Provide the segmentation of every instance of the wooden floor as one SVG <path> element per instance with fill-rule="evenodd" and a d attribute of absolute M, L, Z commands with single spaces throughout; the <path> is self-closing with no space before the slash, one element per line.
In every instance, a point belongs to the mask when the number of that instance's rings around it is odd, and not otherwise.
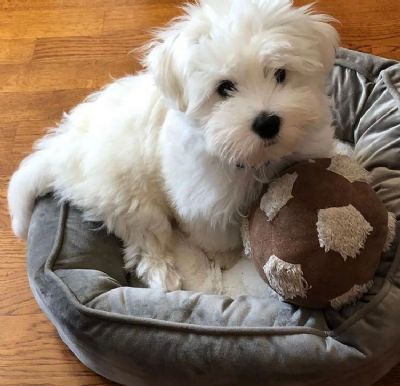
<path fill-rule="evenodd" d="M 16 240 L 11 233 L 6 204 L 6 187 L 10 175 L 21 159 L 30 151 L 32 143 L 60 118 L 62 112 L 69 109 L 90 92 L 115 78 L 135 71 L 139 65 L 128 52 L 143 43 L 148 37 L 148 28 L 162 24 L 178 12 L 174 7 L 179 1 L 171 0 L 0 0 L 0 285 L 0 385 L 110 385 L 111 383 L 94 374 L 79 363 L 59 339 L 54 329 L 41 312 L 32 297 L 26 277 L 24 243 Z M 342 35 L 342 44 L 347 47 L 400 60 L 400 0 L 320 0 L 317 8 L 334 16 L 341 22 L 338 27 Z M 380 382 L 376 386 L 400 386 L 400 365 Z"/>

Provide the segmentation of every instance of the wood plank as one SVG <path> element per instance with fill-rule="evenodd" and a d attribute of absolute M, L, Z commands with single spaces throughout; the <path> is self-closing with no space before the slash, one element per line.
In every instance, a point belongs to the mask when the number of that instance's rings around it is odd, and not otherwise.
<path fill-rule="evenodd" d="M 69 37 L 63 38 L 39 38 L 36 43 L 34 51 L 32 55 L 32 62 L 37 62 L 46 63 L 51 62 L 74 61 L 74 63 L 81 60 L 115 60 L 127 58 L 129 56 L 134 57 L 131 51 L 135 48 L 142 46 L 149 38 L 150 34 L 145 32 L 140 28 L 135 28 L 129 31 L 123 31 L 104 35 L 96 36 Z"/>
<path fill-rule="evenodd" d="M 22 254 L 19 256 L 14 255 L 16 254 L 9 255 L 12 261 L 6 262 L 6 265 L 4 269 L 5 273 L 0 274 L 0 279 L 2 283 L 8 290 L 6 294 L 1 297 L 0 304 L 0 321 L 3 316 L 33 315 L 37 314 L 37 315 L 41 314 L 40 308 L 38 309 L 30 291 L 27 276 L 25 272 L 26 270 L 25 257 L 24 249 L 16 250 Z M 1 253 L 7 256 L 7 250 L 2 250 Z M 18 302 L 15 301 L 15 294 L 18 293 Z M 23 257 L 23 262 L 16 259 L 17 257 Z M 12 268 L 8 267 L 12 264 Z M 11 243 L 11 238 L 8 239 Z"/>
<path fill-rule="evenodd" d="M 33 55 L 35 44 L 35 39 L 0 39 L 0 64 L 18 64 L 25 63 L 31 60 Z"/>
<path fill-rule="evenodd" d="M 172 18 L 180 14 L 179 10 L 173 6 L 166 7 L 163 3 L 159 1 L 148 4 L 138 5 L 134 7 L 118 7 L 110 10 L 105 13 L 104 24 L 104 33 L 125 30 L 139 30 L 150 31 L 151 28 L 155 27 L 159 27 L 168 22 Z M 175 1 L 175 5 L 180 2 Z"/>
<path fill-rule="evenodd" d="M 1 316 L 0 321 L 0 356 L 1 360 L 0 373 L 0 385 L 101 385 L 108 385 L 112 384 L 95 375 L 78 361 L 68 349 L 62 344 L 54 328 L 42 313 L 30 316 Z"/>
<path fill-rule="evenodd" d="M 0 173 L 3 173 L 4 168 L 4 164 L 6 163 L 9 158 L 8 153 L 13 150 L 13 148 L 15 137 L 15 130 L 11 128 L 2 126 L 0 124 L 0 134 L 1 138 L 0 143 Z"/>
<path fill-rule="evenodd" d="M 87 7 L 87 8 L 128 6 L 134 7 L 138 5 L 149 5 L 155 1 L 153 0 L 82 0 L 0 0 L 0 10 L 36 9 L 75 8 L 80 8 Z M 183 2 L 176 0 L 157 0 L 158 3 L 162 4 L 166 7 Z"/>
<path fill-rule="evenodd" d="M 47 37 L 56 36 L 60 37 L 67 36 L 83 36 L 101 33 L 103 24 L 104 9 L 93 9 L 89 12 L 84 8 L 67 8 L 63 9 L 42 9 L 0 11 L 0 39 L 26 38 Z"/>
<path fill-rule="evenodd" d="M 378 1 L 364 0 L 356 2 L 343 0 L 337 1 L 330 1 L 327 0 L 316 3 L 315 8 L 321 13 L 325 13 L 335 17 L 339 22 L 334 24 L 340 33 L 342 46 L 352 49 L 399 60 L 400 60 L 400 25 L 399 21 L 400 15 L 400 2 L 391 0 L 382 0 Z M 299 6 L 310 3 L 310 0 L 295 0 L 295 4 Z"/>
<path fill-rule="evenodd" d="M 24 92 L 47 91 L 78 89 L 88 89 L 99 88 L 105 84 L 111 82 L 113 78 L 117 78 L 135 72 L 139 66 L 131 58 L 127 57 L 122 59 L 101 61 L 93 60 L 80 60 L 78 66 L 76 62 L 34 63 L 26 65 L 5 65 L 0 68 L 0 92 Z"/>
<path fill-rule="evenodd" d="M 56 125 L 56 121 L 52 119 L 44 120 L 39 123 L 34 121 L 24 121 L 16 122 L 10 126 L 15 130 L 15 137 L 13 145 L 13 150 L 10 158 L 10 162 L 8 166 L 11 173 L 19 164 L 21 160 L 31 153 L 34 144 L 37 140 L 41 138 L 52 128 Z"/>
<path fill-rule="evenodd" d="M 39 123 L 37 122 L 27 120 L 29 121 L 21 121 L 8 124 L 8 128 L 10 132 L 14 132 L 13 136 L 3 141 L 4 145 L 0 146 L 0 157 L 2 157 L 2 161 L 0 165 L 0 176 L 10 176 L 17 167 L 23 158 L 32 152 L 33 143 L 47 133 L 49 129 L 55 126 L 55 121 L 53 120 L 43 121 Z M 4 205 L 0 205 L 0 213 L 2 212 L 2 208 L 7 212 L 5 203 Z"/>
<path fill-rule="evenodd" d="M 4 133 L 5 136 L 11 126 L 16 124 L 20 125 L 21 122 L 36 122 L 39 126 L 43 125 L 42 122 L 50 120 L 57 122 L 61 119 L 64 112 L 67 112 L 80 102 L 95 89 L 83 89 L 76 88 L 68 90 L 31 92 L 20 92 L 0 93 L 0 122 L 2 122 Z"/>

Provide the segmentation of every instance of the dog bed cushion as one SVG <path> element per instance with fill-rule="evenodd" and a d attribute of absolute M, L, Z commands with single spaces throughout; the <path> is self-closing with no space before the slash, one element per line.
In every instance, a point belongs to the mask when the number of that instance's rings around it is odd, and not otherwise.
<path fill-rule="evenodd" d="M 120 241 L 97 224 L 83 221 L 80 211 L 66 203 L 60 204 L 49 195 L 38 200 L 29 229 L 28 248 L 29 279 L 36 300 L 57 329 L 62 339 L 83 363 L 96 372 L 116 382 L 127 385 L 183 385 L 264 385 L 273 386 L 322 385 L 371 385 L 400 361 L 400 272 L 399 227 L 391 250 L 383 256 L 372 288 L 357 304 L 346 307 L 339 312 L 310 310 L 283 303 L 273 296 L 229 296 L 190 291 L 165 292 L 146 288 L 136 279 L 127 275 L 123 268 Z M 328 89 L 333 98 L 335 121 L 338 137 L 355 145 L 356 157 L 372 174 L 374 188 L 389 210 L 400 216 L 400 64 L 368 55 L 340 49 Z"/>

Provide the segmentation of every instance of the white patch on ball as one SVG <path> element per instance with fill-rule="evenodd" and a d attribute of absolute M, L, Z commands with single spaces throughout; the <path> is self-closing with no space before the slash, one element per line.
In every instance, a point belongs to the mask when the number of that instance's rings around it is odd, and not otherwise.
<path fill-rule="evenodd" d="M 280 295 L 285 299 L 288 300 L 292 299 L 296 297 L 307 298 L 307 290 L 311 288 L 303 276 L 303 273 L 300 264 L 292 264 L 282 260 L 273 254 L 263 268 L 270 286 Z"/>
<path fill-rule="evenodd" d="M 267 192 L 263 196 L 261 200 L 260 207 L 262 211 L 267 215 L 268 221 L 272 221 L 278 213 L 282 207 L 284 207 L 291 198 L 293 198 L 292 192 L 293 186 L 298 176 L 299 175 L 295 172 L 291 174 L 286 174 L 272 182 L 269 186 Z"/>
<path fill-rule="evenodd" d="M 364 247 L 368 235 L 372 232 L 373 228 L 360 212 L 352 205 L 341 207 L 335 207 L 324 209 L 319 209 L 318 214 L 317 228 L 319 243 L 321 248 L 325 248 L 325 252 L 332 250 L 338 252 L 346 262 L 348 257 L 355 258 Z"/>
<path fill-rule="evenodd" d="M 330 299 L 330 304 L 333 309 L 337 310 L 341 309 L 345 305 L 353 304 L 365 294 L 373 285 L 373 280 L 361 285 L 354 285 L 350 290 L 339 296 L 331 300 Z"/>
<path fill-rule="evenodd" d="M 388 251 L 390 248 L 395 237 L 396 229 L 396 217 L 394 213 L 390 212 L 388 212 L 388 231 L 385 243 L 383 249 L 384 252 Z"/>
<path fill-rule="evenodd" d="M 363 168 L 353 159 L 345 155 L 337 155 L 331 159 L 331 165 L 326 169 L 342 176 L 347 179 L 351 183 L 356 181 L 370 183 L 370 176 L 367 170 Z"/>

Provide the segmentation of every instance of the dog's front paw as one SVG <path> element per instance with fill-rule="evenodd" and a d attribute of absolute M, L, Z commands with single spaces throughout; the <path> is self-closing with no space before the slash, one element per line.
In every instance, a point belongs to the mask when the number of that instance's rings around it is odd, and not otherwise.
<path fill-rule="evenodd" d="M 178 272 L 174 268 L 168 267 L 166 270 L 162 268 L 157 268 L 151 269 L 148 273 L 148 277 L 147 282 L 150 288 L 156 288 L 163 289 L 169 291 L 173 291 L 181 289 L 182 285 L 182 281 L 181 277 Z"/>
<path fill-rule="evenodd" d="M 173 291 L 181 289 L 182 284 L 182 280 L 180 275 L 176 270 L 173 263 L 167 258 L 163 259 L 164 258 L 150 259 L 142 258 L 136 268 L 136 272 L 137 276 L 145 282 L 150 288 L 154 288 L 161 289 L 169 291 Z"/>

